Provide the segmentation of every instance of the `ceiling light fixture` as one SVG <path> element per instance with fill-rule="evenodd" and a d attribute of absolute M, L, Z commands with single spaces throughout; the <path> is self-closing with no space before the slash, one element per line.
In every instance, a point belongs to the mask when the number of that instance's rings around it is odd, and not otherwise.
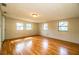
<path fill-rule="evenodd" d="M 34 17 L 38 17 L 39 15 L 35 13 L 33 13 L 32 16 Z"/>

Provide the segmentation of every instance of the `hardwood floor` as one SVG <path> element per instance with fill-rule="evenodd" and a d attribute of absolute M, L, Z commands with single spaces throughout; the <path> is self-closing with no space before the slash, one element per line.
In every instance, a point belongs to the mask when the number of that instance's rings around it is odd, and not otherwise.
<path fill-rule="evenodd" d="M 48 38 L 40 36 L 32 36 L 34 37 L 20 38 L 22 39 L 10 40 L 5 40 L 2 45 L 2 54 L 5 55 L 79 55 L 79 44 L 76 44 L 68 42 L 55 39 Z"/>

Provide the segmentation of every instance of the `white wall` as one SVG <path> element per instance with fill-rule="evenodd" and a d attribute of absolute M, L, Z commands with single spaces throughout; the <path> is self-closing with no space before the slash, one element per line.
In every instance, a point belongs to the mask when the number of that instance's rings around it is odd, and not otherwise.
<path fill-rule="evenodd" d="M 42 25 L 43 23 L 37 24 L 37 23 L 32 23 L 33 24 L 33 30 L 29 30 L 29 31 L 28 30 L 18 31 L 16 30 L 16 24 L 17 22 L 23 22 L 23 23 L 27 23 L 27 22 L 21 20 L 16 20 L 16 19 L 8 18 L 8 17 L 6 18 L 6 35 L 5 36 L 6 36 L 6 39 L 10 39 L 10 38 L 17 38 L 17 37 L 22 37 L 22 36 L 38 35 L 40 31 L 40 35 L 47 36 L 47 37 L 56 38 L 56 39 L 64 40 L 64 41 L 70 41 L 70 42 L 79 43 L 79 19 L 78 18 L 75 18 L 75 19 L 68 19 L 67 21 L 69 22 L 69 29 L 68 32 L 60 32 L 58 31 L 58 24 L 57 23 L 59 22 L 56 20 L 48 22 L 49 27 L 48 27 L 48 31 L 45 31 L 42 29 Z M 38 25 L 40 25 L 38 26 Z M 39 27 L 40 26 L 40 27 Z"/>
<path fill-rule="evenodd" d="M 48 24 L 49 26 L 47 31 L 43 30 L 42 27 L 43 23 L 42 23 L 38 26 L 40 26 L 40 35 L 46 36 L 49 37 L 58 39 L 66 41 L 75 42 L 73 43 L 78 43 L 79 45 L 79 19 L 75 19 L 77 18 L 73 19 L 69 19 L 67 20 L 69 23 L 69 28 L 68 32 L 59 32 L 58 30 L 58 26 L 57 25 L 58 21 L 57 20 L 55 21 L 48 22 Z"/>
<path fill-rule="evenodd" d="M 38 35 L 38 24 L 36 23 L 31 23 L 32 25 L 32 30 L 25 30 L 27 29 L 21 30 L 16 30 L 16 23 L 20 23 L 18 22 L 23 23 L 28 23 L 30 22 L 26 22 L 21 20 L 17 20 L 12 18 L 6 17 L 6 21 L 5 30 L 6 28 L 5 37 L 7 39 L 16 38 L 26 36 L 34 35 Z"/>

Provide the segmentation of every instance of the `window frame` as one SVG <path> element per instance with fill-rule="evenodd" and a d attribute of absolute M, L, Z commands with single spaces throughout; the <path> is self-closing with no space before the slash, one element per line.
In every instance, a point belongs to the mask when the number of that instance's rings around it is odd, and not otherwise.
<path fill-rule="evenodd" d="M 31 23 L 26 23 L 25 27 L 27 31 L 28 30 L 32 30 L 32 24 Z M 29 24 L 31 25 L 29 28 Z"/>
<path fill-rule="evenodd" d="M 58 30 L 60 32 L 68 32 L 69 28 L 68 26 L 69 26 L 68 23 L 68 21 L 62 20 L 60 21 L 58 21 Z M 67 25 L 65 26 L 63 26 L 59 25 L 60 22 L 67 22 Z M 64 27 L 68 29 L 66 30 L 60 30 L 59 28 L 63 28 Z"/>
<path fill-rule="evenodd" d="M 24 30 L 24 24 L 22 23 L 16 23 L 16 27 L 16 30 Z M 19 25 L 17 25 L 17 24 L 21 24 Z"/>
<path fill-rule="evenodd" d="M 48 30 L 48 23 L 45 23 L 43 25 L 43 30 Z M 46 26 L 44 25 L 46 24 Z"/>

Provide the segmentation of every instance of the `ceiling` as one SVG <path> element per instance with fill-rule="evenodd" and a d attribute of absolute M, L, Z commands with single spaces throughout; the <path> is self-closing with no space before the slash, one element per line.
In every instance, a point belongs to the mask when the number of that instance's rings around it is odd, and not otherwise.
<path fill-rule="evenodd" d="M 45 22 L 53 20 L 58 20 L 70 18 L 79 17 L 79 4 L 77 3 L 7 3 L 7 6 L 6 7 L 2 7 L 2 10 L 7 12 L 6 16 L 11 17 L 22 20 L 33 22 L 40 23 L 41 22 Z M 30 14 L 35 13 L 39 14 L 39 17 L 34 17 L 36 18 L 32 17 L 32 15 Z"/>

